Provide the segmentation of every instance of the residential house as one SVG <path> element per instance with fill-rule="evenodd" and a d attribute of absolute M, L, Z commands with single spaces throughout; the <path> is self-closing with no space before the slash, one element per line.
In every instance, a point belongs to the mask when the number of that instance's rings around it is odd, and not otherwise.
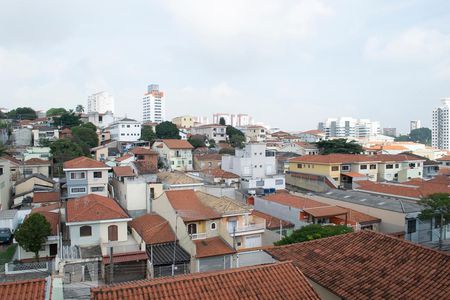
<path fill-rule="evenodd" d="M 21 299 L 46 300 L 51 299 L 51 295 L 55 298 L 62 294 L 55 287 L 57 283 L 53 284 L 53 281 L 58 281 L 49 276 L 45 278 L 30 279 L 26 280 L 17 280 L 10 282 L 6 282 L 0 283 L 0 299 L 6 299 L 17 300 Z"/>
<path fill-rule="evenodd" d="M 247 142 L 263 142 L 266 140 L 267 132 L 266 128 L 262 126 L 258 125 L 249 125 L 244 127 L 238 128 L 244 133 Z"/>
<path fill-rule="evenodd" d="M 287 143 L 282 143 L 277 149 L 278 152 L 288 152 L 303 156 L 306 155 L 317 155 L 319 154 L 319 150 L 316 145 L 310 144 L 312 143 L 302 142 L 291 142 Z"/>
<path fill-rule="evenodd" d="M 51 173 L 51 163 L 49 160 L 45 160 L 38 158 L 30 158 L 32 159 L 25 160 L 22 165 L 19 169 L 22 176 L 26 177 L 32 174 L 39 174 L 43 175 L 47 177 L 50 177 Z"/>
<path fill-rule="evenodd" d="M 181 247 L 191 254 L 191 272 L 199 272 L 228 269 L 233 267 L 233 254 L 237 252 L 220 236 L 222 215 L 202 203 L 195 191 L 191 190 L 172 190 L 166 192 L 158 198 L 153 201 L 152 207 L 153 211 L 161 215 L 164 219 L 168 220 L 178 239 Z"/>
<path fill-rule="evenodd" d="M 111 168 L 99 161 L 86 157 L 79 157 L 63 163 L 63 171 L 65 172 L 66 176 L 67 198 L 73 198 L 92 193 L 104 196 L 108 196 L 108 172 Z"/>
<path fill-rule="evenodd" d="M 222 162 L 221 166 L 222 170 L 239 175 L 241 178 L 241 189 L 250 193 L 268 193 L 285 188 L 285 180 L 284 175 L 277 175 L 277 170 L 276 166 L 275 153 L 271 151 L 267 151 L 265 144 L 259 143 L 261 144 L 247 144 L 244 149 L 236 149 L 235 156 L 225 155 L 222 158 Z"/>
<path fill-rule="evenodd" d="M 226 129 L 227 127 L 226 125 L 214 124 L 204 124 L 206 125 L 201 125 L 196 127 L 192 127 L 191 132 L 192 130 L 192 134 L 197 135 L 202 135 L 206 136 L 207 139 L 211 140 L 211 139 L 215 141 L 215 145 L 222 141 L 226 141 L 227 139 Z"/>
<path fill-rule="evenodd" d="M 141 133 L 141 124 L 134 119 L 126 118 L 121 119 L 110 124 L 109 128 L 111 140 L 115 140 L 121 142 L 136 142 L 140 139 Z"/>
<path fill-rule="evenodd" d="M 51 155 L 50 151 L 51 151 L 50 147 L 27 147 L 23 153 L 22 152 L 23 157 L 23 161 L 25 161 L 29 160 L 33 158 L 37 158 L 45 160 L 49 160 Z"/>
<path fill-rule="evenodd" d="M 190 273 L 190 254 L 179 245 L 176 235 L 170 226 L 169 222 L 156 213 L 149 213 L 133 219 L 130 223 L 132 233 L 135 239 L 145 244 L 146 250 L 150 264 L 150 278 L 156 278 Z"/>
<path fill-rule="evenodd" d="M 35 191 L 32 198 L 31 206 L 34 207 L 38 207 L 50 205 L 55 204 L 59 204 L 61 201 L 61 195 L 59 190 L 52 190 L 48 191 Z"/>
<path fill-rule="evenodd" d="M 303 272 L 318 294 L 323 299 L 446 299 L 450 293 L 450 258 L 448 254 L 418 246 L 394 237 L 370 231 L 361 231 L 353 233 L 284 246 L 275 247 L 267 250 L 274 258 L 280 261 L 290 261 Z M 421 279 L 415 281 L 411 276 Z"/>
<path fill-rule="evenodd" d="M 277 174 L 286 174 L 289 170 L 289 160 L 295 157 L 298 157 L 299 155 L 292 152 L 278 152 L 277 151 L 276 156 Z"/>
<path fill-rule="evenodd" d="M 5 210 L 5 209 L 9 209 L 10 204 L 11 190 L 11 173 L 10 161 L 4 158 L 5 157 L 0 157 L 0 209 Z"/>
<path fill-rule="evenodd" d="M 109 111 L 103 112 L 105 113 L 100 113 L 96 111 L 92 111 L 87 113 L 87 121 L 93 124 L 97 127 L 102 128 L 109 127 L 114 121 L 114 116 L 113 112 Z"/>
<path fill-rule="evenodd" d="M 181 116 L 173 118 L 172 121 L 178 128 L 190 128 L 194 127 L 195 123 L 195 117 L 186 115 L 185 116 Z"/>
<path fill-rule="evenodd" d="M 35 192 L 40 191 L 51 191 L 55 189 L 57 183 L 51 179 L 40 174 L 33 174 L 29 176 L 17 181 L 14 186 L 14 191 L 13 206 L 16 207 L 20 206 L 25 202 L 30 204 Z"/>
<path fill-rule="evenodd" d="M 200 172 L 199 173 L 200 178 L 202 178 L 206 183 L 214 185 L 219 184 L 219 185 L 223 185 L 228 187 L 232 187 L 239 188 L 240 184 L 240 176 L 236 174 L 222 170 L 223 169 L 217 168 L 219 169 L 206 169 Z"/>
<path fill-rule="evenodd" d="M 308 130 L 310 131 L 301 132 L 297 134 L 296 135 L 303 141 L 309 143 L 316 143 L 326 139 L 326 135 L 323 131 L 317 130 Z"/>
<path fill-rule="evenodd" d="M 108 286 L 91 289 L 91 299 L 95 300 L 106 299 L 121 299 L 126 295 L 131 299 L 139 298 L 161 300 L 167 298 L 167 296 L 179 299 L 201 299 L 205 300 L 222 299 L 239 300 L 243 299 L 286 300 L 300 299 L 309 300 L 316 300 L 320 299 L 308 281 L 300 271 L 290 263 L 278 263 L 252 267 L 248 267 L 216 272 L 212 272 L 205 274 L 192 274 L 185 276 L 168 277 L 163 279 L 142 281 L 113 287 Z M 435 293 L 441 295 L 445 293 Z"/>
<path fill-rule="evenodd" d="M 194 154 L 193 165 L 195 170 L 216 169 L 221 167 L 222 155 L 217 153 L 204 153 L 200 154 Z"/>
<path fill-rule="evenodd" d="M 165 139 L 156 141 L 151 148 L 158 153 L 166 169 L 173 171 L 175 170 L 180 171 L 189 171 L 193 170 L 193 161 L 192 154 L 193 146 L 189 142 L 184 140 L 170 139 Z"/>
<path fill-rule="evenodd" d="M 42 146 L 42 141 L 55 141 L 59 139 L 59 132 L 58 128 L 51 127 L 45 126 L 36 126 L 32 129 L 33 139 L 33 146 L 38 147 L 38 146 Z"/>
<path fill-rule="evenodd" d="M 424 163 L 426 159 L 418 157 L 414 155 L 405 154 L 389 155 L 383 154 L 385 155 L 374 155 L 375 158 L 381 162 L 378 165 L 378 177 L 379 181 L 386 181 L 405 182 L 415 178 L 423 178 L 423 173 Z"/>
<path fill-rule="evenodd" d="M 159 172 L 157 175 L 158 181 L 162 183 L 164 190 L 192 189 L 196 190 L 201 188 L 205 185 L 200 178 L 195 178 L 187 173 L 176 171 L 172 172 Z"/>
<path fill-rule="evenodd" d="M 152 165 L 157 168 L 158 162 L 158 153 L 154 151 L 149 148 L 141 147 L 135 147 L 128 152 L 133 155 L 134 155 L 134 159 L 137 160 L 144 161 L 151 165 Z"/>
<path fill-rule="evenodd" d="M 275 238 L 271 241 L 273 242 L 277 241 L 281 239 L 285 236 L 287 236 L 291 235 L 294 229 L 295 225 L 292 223 L 283 219 L 278 218 L 266 213 L 257 210 L 253 210 L 251 214 L 259 217 L 265 219 L 266 223 L 266 230 L 265 235 L 267 235 L 268 231 L 274 232 L 275 236 Z"/>

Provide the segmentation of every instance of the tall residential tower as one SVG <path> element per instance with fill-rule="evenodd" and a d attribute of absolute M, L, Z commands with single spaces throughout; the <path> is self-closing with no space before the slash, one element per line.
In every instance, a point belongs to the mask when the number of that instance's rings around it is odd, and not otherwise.
<path fill-rule="evenodd" d="M 450 127 L 449 118 L 450 102 L 450 98 L 444 98 L 441 100 L 443 105 L 433 110 L 432 123 L 432 146 L 439 149 L 446 150 L 450 150 Z"/>
<path fill-rule="evenodd" d="M 160 123 L 165 121 L 165 102 L 163 98 L 165 94 L 159 90 L 159 85 L 155 84 L 149 84 L 147 91 L 143 98 L 143 122 L 153 122 Z"/>
<path fill-rule="evenodd" d="M 102 92 L 95 93 L 89 96 L 88 97 L 87 113 L 96 112 L 103 114 L 109 111 L 113 113 L 114 113 L 114 98 L 106 92 L 102 90 Z"/>

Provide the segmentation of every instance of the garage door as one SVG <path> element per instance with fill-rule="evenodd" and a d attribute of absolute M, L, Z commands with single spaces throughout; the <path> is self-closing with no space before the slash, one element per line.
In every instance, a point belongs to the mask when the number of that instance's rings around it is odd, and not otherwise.
<path fill-rule="evenodd" d="M 245 238 L 245 247 L 247 248 L 260 247 L 261 245 L 261 235 L 252 235 L 254 236 L 249 236 Z"/>

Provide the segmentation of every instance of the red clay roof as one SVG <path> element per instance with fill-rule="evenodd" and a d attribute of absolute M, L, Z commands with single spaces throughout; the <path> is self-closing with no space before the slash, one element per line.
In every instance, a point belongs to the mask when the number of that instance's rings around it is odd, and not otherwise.
<path fill-rule="evenodd" d="M 216 178 L 222 178 L 227 179 L 240 178 L 240 176 L 236 174 L 216 168 L 214 169 L 208 169 L 202 170 L 203 173 L 209 175 L 210 175 Z"/>
<path fill-rule="evenodd" d="M 58 210 L 61 206 L 61 203 L 59 202 L 57 203 L 56 203 L 45 205 L 47 204 L 42 204 L 42 206 L 33 208 L 31 211 L 31 213 L 46 212 L 50 212 L 54 210 Z"/>
<path fill-rule="evenodd" d="M 274 194 L 268 195 L 263 197 L 263 199 L 274 202 L 281 203 L 279 204 L 295 207 L 301 209 L 326 206 L 328 205 L 311 199 L 306 198 L 293 195 L 288 192 L 284 191 L 279 191 Z"/>
<path fill-rule="evenodd" d="M 194 240 L 196 248 L 196 258 L 202 258 L 216 256 L 226 255 L 235 253 L 236 251 L 230 246 L 220 237 L 214 237 L 205 239 L 198 240 Z"/>
<path fill-rule="evenodd" d="M 67 222 L 75 222 L 94 221 L 116 219 L 120 219 L 129 218 L 129 217 L 116 201 L 113 199 L 95 194 L 90 194 L 79 198 L 73 199 L 68 200 L 66 209 L 67 213 Z"/>
<path fill-rule="evenodd" d="M 373 155 L 374 159 L 378 160 L 382 162 L 394 162 L 413 161 L 424 161 L 427 159 L 421 158 L 419 158 L 415 156 L 406 154 L 396 154 L 392 155 L 386 154 L 381 154 L 377 155 Z"/>
<path fill-rule="evenodd" d="M 12 156 L 8 155 L 4 155 L 0 157 L 1 158 L 8 160 L 13 163 L 17 165 L 21 165 L 22 163 L 23 162 L 17 159 Z"/>
<path fill-rule="evenodd" d="M 131 150 L 130 151 L 130 152 L 136 155 L 158 155 L 158 153 L 148 148 L 141 147 L 137 147 Z"/>
<path fill-rule="evenodd" d="M 209 161 L 207 160 L 213 161 L 211 160 L 221 161 L 222 155 L 217 153 L 206 153 L 204 154 L 199 154 L 195 155 L 195 159 L 199 160 L 200 161 Z"/>
<path fill-rule="evenodd" d="M 137 251 L 135 252 L 129 252 L 123 253 L 113 254 L 113 263 L 118 263 L 135 261 L 146 260 L 148 259 L 147 252 Z M 103 256 L 103 264 L 105 264 L 105 265 L 110 263 L 110 257 L 108 256 Z"/>
<path fill-rule="evenodd" d="M 444 156 L 436 160 L 439 161 L 450 161 L 450 155 L 446 155 L 448 156 Z"/>
<path fill-rule="evenodd" d="M 116 162 L 121 162 L 130 158 L 135 157 L 132 154 L 128 153 L 126 154 L 121 157 L 115 159 Z"/>
<path fill-rule="evenodd" d="M 173 139 L 163 139 L 162 141 L 168 148 L 173 149 L 192 149 L 194 148 L 189 142 L 185 140 Z"/>
<path fill-rule="evenodd" d="M 382 194 L 393 195 L 403 197 L 414 198 L 419 199 L 427 196 L 434 193 L 450 193 L 450 188 L 447 183 L 443 184 L 438 182 L 429 182 L 425 181 L 421 184 L 418 183 L 410 184 L 378 183 L 370 181 L 356 181 L 358 187 L 354 188 L 357 190 Z"/>
<path fill-rule="evenodd" d="M 380 223 L 381 219 L 372 216 L 355 210 L 346 208 L 348 212 L 347 217 L 347 221 L 352 221 L 361 225 L 367 224 Z M 345 216 L 339 215 L 341 216 L 335 216 L 340 219 L 345 220 Z"/>
<path fill-rule="evenodd" d="M 249 267 L 239 268 L 216 272 L 197 273 L 143 281 L 132 282 L 118 285 L 101 287 L 91 289 L 91 300 L 114 300 L 123 299 L 132 300 L 143 299 L 166 300 L 170 299 L 191 300 L 197 299 L 208 300 L 216 299 L 229 300 L 292 300 L 296 299 L 315 300 L 320 300 L 317 294 L 301 272 L 291 263 L 276 263 Z"/>
<path fill-rule="evenodd" d="M 60 200 L 60 193 L 57 191 L 47 192 L 49 191 L 35 191 L 33 197 L 33 203 L 38 203 L 55 202 L 59 202 Z"/>
<path fill-rule="evenodd" d="M 68 161 L 63 164 L 64 169 L 80 169 L 99 168 L 109 168 L 108 166 L 103 163 L 93 159 L 87 157 L 81 156 L 83 157 L 78 157 L 74 159 Z"/>
<path fill-rule="evenodd" d="M 37 158 L 32 158 L 30 159 L 25 161 L 24 164 L 27 165 L 50 165 L 50 161 Z"/>
<path fill-rule="evenodd" d="M 116 166 L 118 167 L 113 167 L 113 172 L 116 176 L 123 177 L 133 177 L 137 175 L 135 173 L 134 175 L 133 169 L 129 166 Z"/>
<path fill-rule="evenodd" d="M 302 132 L 302 134 L 306 134 L 317 135 L 321 135 L 326 134 L 322 131 L 318 130 L 310 130 L 308 131 Z"/>
<path fill-rule="evenodd" d="M 357 178 L 366 177 L 368 176 L 360 173 L 354 172 L 348 172 L 346 173 L 340 173 L 343 175 L 348 176 L 353 178 Z"/>
<path fill-rule="evenodd" d="M 261 212 L 262 211 L 253 210 L 251 214 L 265 219 L 266 221 L 266 228 L 270 230 L 279 229 L 280 225 L 284 228 L 290 228 L 294 227 L 294 224 L 288 221 L 280 219 L 268 214 Z"/>
<path fill-rule="evenodd" d="M 324 217 L 328 217 L 340 215 L 348 213 L 348 209 L 337 206 L 325 206 L 323 207 L 310 208 L 304 209 L 304 213 L 305 212 L 314 217 L 319 218 Z"/>
<path fill-rule="evenodd" d="M 358 232 L 284 246 L 275 247 L 266 251 L 280 261 L 293 261 L 309 279 L 329 290 L 340 297 L 346 299 L 447 299 L 450 294 L 450 255 L 427 248 L 383 234 L 364 230 Z"/>
<path fill-rule="evenodd" d="M 34 279 L 30 280 L 18 281 L 4 283 L 0 283 L 0 299 L 17 300 L 42 300 L 46 299 L 46 278 L 41 278 L 39 279 Z"/>
<path fill-rule="evenodd" d="M 176 190 L 166 191 L 165 193 L 172 207 L 177 211 L 178 215 L 182 218 L 184 222 L 188 222 L 204 220 L 218 219 L 222 216 L 211 208 L 202 204 L 198 198 L 194 190 L 188 189 L 190 190 Z"/>
<path fill-rule="evenodd" d="M 336 164 L 349 163 L 366 162 L 370 162 L 379 161 L 373 157 L 375 156 L 371 156 L 356 154 L 330 154 L 326 155 L 307 155 L 303 156 L 295 157 L 289 160 L 291 162 L 317 163 L 322 164 Z"/>
<path fill-rule="evenodd" d="M 142 215 L 134 219 L 130 222 L 130 226 L 136 230 L 136 231 L 142 238 L 146 244 L 156 244 L 170 242 L 175 242 L 175 235 L 168 221 L 156 213 Z"/>

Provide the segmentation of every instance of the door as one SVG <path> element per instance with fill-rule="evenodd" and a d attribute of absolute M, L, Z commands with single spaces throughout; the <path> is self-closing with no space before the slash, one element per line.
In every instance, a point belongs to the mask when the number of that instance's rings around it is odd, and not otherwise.
<path fill-rule="evenodd" d="M 197 232 L 197 224 L 193 223 L 192 224 L 188 224 L 188 233 L 189 235 L 196 234 Z"/>
<path fill-rule="evenodd" d="M 111 225 L 109 226 L 108 227 L 108 241 L 117 241 L 118 239 L 118 226 L 116 225 Z"/>
<path fill-rule="evenodd" d="M 261 247 L 261 236 L 259 235 L 255 235 L 253 236 L 249 236 L 245 238 L 245 248 L 250 248 Z"/>
<path fill-rule="evenodd" d="M 56 244 L 50 244 L 49 246 L 50 254 L 49 252 L 50 256 L 55 256 L 57 255 L 57 251 L 58 245 Z"/>

